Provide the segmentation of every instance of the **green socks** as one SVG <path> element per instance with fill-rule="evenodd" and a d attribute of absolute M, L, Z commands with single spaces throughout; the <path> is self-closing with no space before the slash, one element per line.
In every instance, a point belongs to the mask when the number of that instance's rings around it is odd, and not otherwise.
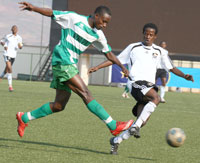
<path fill-rule="evenodd" d="M 126 85 L 125 90 L 125 92 L 128 93 L 129 91 L 129 89 Z"/>
<path fill-rule="evenodd" d="M 88 109 L 94 114 L 106 123 L 106 124 L 110 130 L 115 130 L 116 128 L 116 121 L 112 119 L 112 118 L 105 110 L 96 100 L 92 100 L 91 102 L 87 104 Z"/>
<path fill-rule="evenodd" d="M 47 103 L 45 104 L 39 108 L 30 112 L 26 112 L 22 117 L 22 121 L 25 123 L 27 123 L 31 120 L 36 119 L 43 117 L 44 117 L 53 113 L 50 107 L 50 103 Z"/>
<path fill-rule="evenodd" d="M 116 128 L 116 121 L 112 119 L 112 118 L 105 110 L 96 100 L 92 100 L 91 102 L 87 104 L 88 109 L 94 114 L 106 123 L 106 124 L 110 130 L 115 130 Z M 46 103 L 48 104 L 45 104 L 39 108 L 30 112 L 26 112 L 22 117 L 22 121 L 25 123 L 27 123 L 31 120 L 37 119 L 43 117 L 44 117 L 53 113 L 50 107 L 50 103 Z"/>

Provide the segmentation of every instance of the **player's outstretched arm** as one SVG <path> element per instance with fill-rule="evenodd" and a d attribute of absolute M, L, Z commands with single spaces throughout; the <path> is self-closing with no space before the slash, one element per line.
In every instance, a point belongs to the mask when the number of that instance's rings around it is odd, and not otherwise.
<path fill-rule="evenodd" d="M 107 59 L 109 59 L 96 66 L 89 68 L 88 73 L 88 74 L 94 72 L 98 71 L 99 69 L 107 67 L 113 64 L 117 64 L 120 68 L 121 67 L 123 74 L 124 72 L 125 77 L 128 77 L 129 73 L 129 72 L 121 63 L 115 55 L 111 52 L 110 52 L 106 54 L 105 54 Z"/>
<path fill-rule="evenodd" d="M 102 68 L 107 67 L 113 64 L 111 61 L 107 60 L 98 65 L 93 67 L 89 68 L 88 73 L 89 74 L 97 71 Z"/>
<path fill-rule="evenodd" d="M 124 67 L 116 56 L 111 52 L 110 52 L 106 54 L 106 58 L 114 64 L 116 64 L 120 67 L 121 67 L 123 74 L 124 72 L 125 77 L 128 77 L 129 73 L 129 71 Z"/>
<path fill-rule="evenodd" d="M 34 6 L 31 4 L 27 2 L 20 2 L 18 3 L 22 6 L 18 7 L 22 9 L 20 10 L 24 10 L 33 11 L 39 13 L 45 16 L 51 17 L 53 13 L 53 10 L 48 8 L 42 8 Z"/>
<path fill-rule="evenodd" d="M 174 68 L 170 70 L 170 71 L 176 75 L 181 77 L 187 80 L 194 82 L 193 76 L 188 74 L 185 74 L 181 71 L 175 67 Z"/>

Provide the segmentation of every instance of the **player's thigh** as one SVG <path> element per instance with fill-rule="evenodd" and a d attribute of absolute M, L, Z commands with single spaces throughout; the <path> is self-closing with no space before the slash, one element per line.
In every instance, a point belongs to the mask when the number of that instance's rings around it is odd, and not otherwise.
<path fill-rule="evenodd" d="M 157 106 L 159 104 L 160 100 L 160 98 L 157 91 L 153 88 L 152 88 L 145 94 L 145 98 L 149 99 L 149 101 L 151 101 L 155 103 Z"/>
<path fill-rule="evenodd" d="M 161 79 L 163 87 L 164 86 L 166 85 L 166 77 L 162 77 Z"/>
<path fill-rule="evenodd" d="M 60 105 L 60 108 L 61 106 L 64 110 L 63 106 L 64 108 L 65 106 L 69 100 L 71 95 L 71 93 L 65 90 L 62 90 L 56 89 L 56 96 L 54 102 L 55 104 Z"/>
<path fill-rule="evenodd" d="M 82 98 L 83 98 L 83 99 L 85 103 L 89 103 L 93 98 L 90 92 L 81 77 L 78 74 L 76 75 L 67 81 L 66 83 L 71 90 L 77 94 Z"/>
<path fill-rule="evenodd" d="M 6 64 L 6 69 L 8 73 L 11 73 L 12 71 L 12 65 L 10 61 L 7 61 Z"/>

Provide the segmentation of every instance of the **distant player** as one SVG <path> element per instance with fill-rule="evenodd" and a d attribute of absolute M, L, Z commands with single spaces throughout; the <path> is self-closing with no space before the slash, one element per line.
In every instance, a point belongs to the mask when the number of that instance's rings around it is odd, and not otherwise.
<path fill-rule="evenodd" d="M 1 74 L 0 76 L 0 80 L 4 77 L 7 72 L 8 86 L 9 84 L 9 91 L 11 92 L 13 91 L 12 80 L 12 66 L 14 62 L 17 55 L 17 50 L 22 48 L 23 44 L 22 43 L 22 38 L 17 34 L 18 30 L 17 26 L 15 25 L 13 25 L 11 29 L 12 33 L 5 36 L 0 42 L 1 44 L 4 48 L 4 55 L 3 53 L 4 60 L 6 64 L 6 66 L 4 70 Z"/>
<path fill-rule="evenodd" d="M 128 92 L 130 92 L 128 87 L 126 83 L 125 89 L 124 87 L 124 92 L 122 93 L 122 97 L 126 98 L 130 98 L 128 94 L 130 93 Z M 129 71 L 128 67 L 127 68 Z"/>
<path fill-rule="evenodd" d="M 93 97 L 84 82 L 79 75 L 76 65 L 79 59 L 79 55 L 83 53 L 90 45 L 92 45 L 105 54 L 108 60 L 120 66 L 125 74 L 125 76 L 128 76 L 128 71 L 119 61 L 111 51 L 111 47 L 107 43 L 107 41 L 101 29 L 106 27 L 111 18 L 111 13 L 109 9 L 105 6 L 101 6 L 97 7 L 93 15 L 88 16 L 80 15 L 74 12 L 70 11 L 58 11 L 46 8 L 40 8 L 26 2 L 21 2 L 20 8 L 23 10 L 33 11 L 52 18 L 54 20 L 62 27 L 61 38 L 59 44 L 55 46 L 52 56 L 52 60 L 53 80 L 50 87 L 56 89 L 56 96 L 54 102 L 49 102 L 34 110 L 26 113 L 20 112 L 17 113 L 18 127 L 18 133 L 21 138 L 24 134 L 24 131 L 29 121 L 47 116 L 60 111 L 64 110 L 66 105 L 70 98 L 72 91 L 81 97 L 84 103 L 90 111 L 104 122 L 110 130 L 113 135 L 118 135 L 121 131 L 125 130 L 131 126 L 134 120 L 130 120 L 126 122 L 118 122 L 112 119 L 112 118 L 106 111 Z M 81 122 L 77 122 L 81 124 Z"/>
<path fill-rule="evenodd" d="M 157 67 L 156 77 L 156 81 L 159 77 L 161 79 L 162 85 L 160 87 L 160 93 L 161 101 L 159 102 L 164 103 L 166 102 L 164 98 L 165 94 L 165 88 L 167 80 L 167 73 L 168 73 L 162 65 L 160 62 Z M 161 41 L 159 45 L 163 48 L 166 49 L 167 45 L 168 44 L 164 41 Z"/>
<path fill-rule="evenodd" d="M 122 97 L 126 98 L 130 98 L 128 94 L 129 94 L 129 89 L 127 85 L 126 84 L 124 91 L 122 95 Z"/>
<path fill-rule="evenodd" d="M 132 135 L 137 138 L 141 137 L 140 136 L 140 128 L 145 125 L 148 120 L 155 109 L 160 102 L 160 97 L 157 93 L 158 89 L 155 84 L 155 80 L 157 65 L 161 59 L 162 60 L 162 64 L 169 70 L 175 74 L 187 80 L 193 81 L 193 77 L 191 75 L 185 74 L 174 66 L 168 56 L 168 51 L 154 44 L 154 41 L 157 37 L 158 29 L 156 25 L 152 23 L 144 24 L 143 31 L 143 42 L 132 43 L 119 54 L 118 58 L 122 64 L 127 63 L 130 71 L 129 77 L 128 84 L 131 94 L 137 102 L 135 106 L 133 107 L 132 111 L 133 115 L 137 117 L 137 119 L 133 125 L 127 130 L 123 132 L 118 136 L 110 139 L 111 149 L 111 154 L 117 154 L 117 150 L 119 145 L 123 140 L 128 139 Z M 89 73 L 94 72 L 102 68 L 103 68 L 113 64 L 108 60 L 95 67 L 89 68 Z"/>

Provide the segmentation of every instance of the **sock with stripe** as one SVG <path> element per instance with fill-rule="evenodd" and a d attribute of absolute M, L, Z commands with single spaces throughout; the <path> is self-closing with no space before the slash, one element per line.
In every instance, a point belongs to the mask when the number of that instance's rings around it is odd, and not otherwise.
<path fill-rule="evenodd" d="M 26 112 L 22 117 L 22 121 L 25 123 L 27 123 L 31 120 L 37 119 L 43 117 L 44 117 L 53 113 L 50 107 L 50 103 L 47 103 L 43 105 L 39 108 L 30 112 Z"/>
<path fill-rule="evenodd" d="M 106 111 L 96 100 L 92 100 L 91 102 L 87 104 L 87 108 L 90 109 L 88 110 L 94 114 L 106 123 L 107 127 L 111 130 L 115 130 L 116 128 L 116 121 L 112 119 L 112 118 Z"/>

